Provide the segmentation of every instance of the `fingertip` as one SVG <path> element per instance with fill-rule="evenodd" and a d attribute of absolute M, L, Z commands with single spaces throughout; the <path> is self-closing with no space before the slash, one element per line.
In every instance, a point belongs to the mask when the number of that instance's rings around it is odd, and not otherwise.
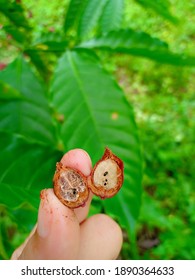
<path fill-rule="evenodd" d="M 62 157 L 61 161 L 63 164 L 63 165 L 74 168 L 80 171 L 86 176 L 90 175 L 92 167 L 92 163 L 90 157 L 86 151 L 82 149 L 74 149 L 69 151 Z"/>

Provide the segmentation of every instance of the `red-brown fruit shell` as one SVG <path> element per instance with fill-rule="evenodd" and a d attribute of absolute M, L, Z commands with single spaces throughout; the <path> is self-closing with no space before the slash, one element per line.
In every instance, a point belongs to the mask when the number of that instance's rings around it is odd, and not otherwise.
<path fill-rule="evenodd" d="M 89 195 L 89 190 L 87 184 L 87 180 L 85 176 L 79 171 L 73 168 L 67 167 L 65 166 L 60 162 L 56 164 L 56 171 L 53 178 L 54 192 L 55 194 L 62 203 L 68 207 L 73 209 L 84 205 Z"/>
<path fill-rule="evenodd" d="M 94 194 L 102 198 L 108 198 L 113 196 L 119 191 L 122 186 L 124 177 L 124 166 L 122 160 L 115 155 L 114 155 L 110 149 L 106 148 L 103 156 L 95 165 L 92 171 L 90 176 L 88 178 L 88 186 Z"/>

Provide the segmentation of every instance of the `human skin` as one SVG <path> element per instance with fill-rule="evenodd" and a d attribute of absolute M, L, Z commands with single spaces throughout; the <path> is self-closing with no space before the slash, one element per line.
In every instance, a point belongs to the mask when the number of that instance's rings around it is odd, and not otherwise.
<path fill-rule="evenodd" d="M 105 260 L 116 259 L 120 251 L 122 244 L 122 232 L 118 224 L 108 216 L 103 214 L 97 214 L 88 218 L 87 217 L 92 198 L 91 192 L 84 207 L 80 207 L 73 210 L 63 205 L 54 194 L 53 189 L 45 189 L 41 191 L 40 199 L 41 197 L 37 223 L 28 237 L 22 245 L 15 250 L 11 258 L 12 260 L 21 259 L 25 260 L 32 259 L 36 260 L 41 259 L 91 259 L 95 260 L 100 259 Z M 80 171 L 86 176 L 90 175 L 92 168 L 91 160 L 89 156 L 84 150 L 79 149 L 75 149 L 68 152 L 62 157 L 61 162 L 65 165 L 76 169 Z"/>

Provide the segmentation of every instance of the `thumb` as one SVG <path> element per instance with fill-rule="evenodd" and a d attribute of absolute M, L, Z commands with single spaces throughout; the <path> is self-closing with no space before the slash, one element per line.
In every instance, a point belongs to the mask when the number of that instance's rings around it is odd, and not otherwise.
<path fill-rule="evenodd" d="M 54 194 L 52 189 L 46 189 L 41 192 L 41 200 L 39 210 L 37 227 L 35 227 L 26 241 L 17 249 L 14 252 L 11 259 L 76 259 L 78 254 L 80 231 L 79 223 L 83 221 L 86 217 L 88 212 L 90 203 L 92 196 L 88 200 L 85 207 L 83 207 L 74 211 L 68 208 L 61 203 Z M 89 175 L 91 170 L 91 162 L 87 153 L 80 149 L 76 149 L 70 151 L 64 155 L 61 161 L 64 164 L 78 169 L 86 175 Z"/>
<path fill-rule="evenodd" d="M 58 200 L 54 194 L 52 189 L 46 189 L 41 192 L 41 199 L 38 216 L 38 220 L 37 227 L 34 233 L 29 239 L 26 244 L 18 259 L 75 259 L 78 254 L 80 234 L 79 223 L 75 214 L 74 211 L 66 207 Z"/>

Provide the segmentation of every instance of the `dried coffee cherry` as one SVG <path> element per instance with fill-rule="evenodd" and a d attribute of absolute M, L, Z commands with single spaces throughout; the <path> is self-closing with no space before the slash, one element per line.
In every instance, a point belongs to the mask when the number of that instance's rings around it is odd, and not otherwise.
<path fill-rule="evenodd" d="M 122 160 L 112 153 L 110 149 L 106 148 L 103 156 L 95 165 L 89 177 L 84 176 L 81 172 L 73 168 L 65 166 L 60 162 L 56 164 L 56 171 L 54 175 L 53 181 L 54 187 L 54 193 L 63 204 L 70 208 L 76 208 L 84 205 L 89 195 L 89 189 L 96 195 L 102 198 L 108 198 L 114 196 L 120 189 L 122 187 L 124 175 L 124 168 Z"/>
<path fill-rule="evenodd" d="M 114 155 L 110 149 L 106 148 L 103 156 L 96 164 L 93 169 L 91 174 L 88 179 L 88 186 L 94 194 L 101 197 L 102 198 L 108 198 L 113 196 L 118 192 L 122 185 L 124 176 L 123 174 L 124 170 L 124 168 L 122 160 L 120 159 L 115 155 Z"/>
<path fill-rule="evenodd" d="M 60 161 L 56 166 L 56 171 L 54 175 L 53 181 L 54 187 L 54 192 L 55 194 L 62 203 L 70 208 L 76 208 L 80 206 L 83 206 L 88 198 L 89 192 L 89 190 L 87 184 L 87 180 L 85 176 L 79 171 L 75 169 L 64 166 Z"/>

